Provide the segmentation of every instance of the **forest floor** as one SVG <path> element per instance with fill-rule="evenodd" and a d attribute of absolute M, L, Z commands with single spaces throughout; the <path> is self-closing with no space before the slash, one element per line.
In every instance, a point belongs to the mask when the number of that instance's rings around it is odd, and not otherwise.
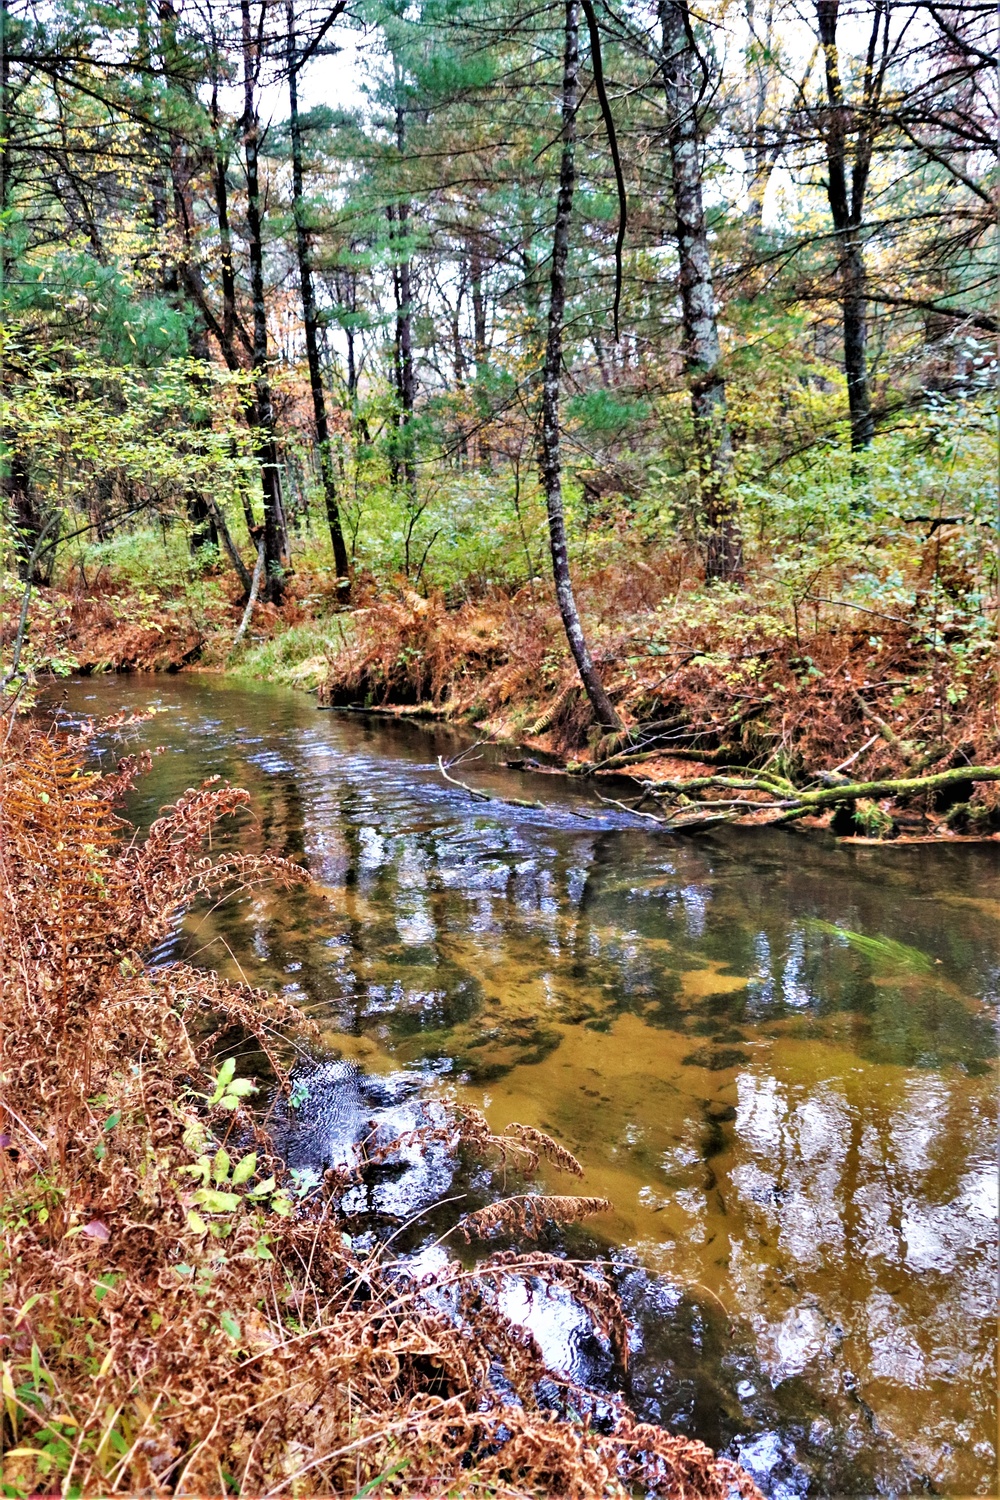
<path fill-rule="evenodd" d="M 630 776 L 639 787 L 644 815 L 661 816 L 664 797 L 673 801 L 668 817 L 692 821 L 688 783 L 727 820 L 726 797 L 737 799 L 742 820 L 785 821 L 791 789 L 818 788 L 822 805 L 793 809 L 787 817 L 855 838 L 995 837 L 1000 829 L 1000 782 L 961 777 L 962 767 L 994 768 L 1000 763 L 1000 658 L 987 633 L 972 640 L 948 594 L 911 617 L 827 596 L 789 601 L 788 592 L 762 570 L 741 589 L 700 586 L 667 553 L 657 562 L 590 570 L 577 589 L 595 660 L 628 732 L 612 741 L 594 734 L 591 711 L 570 658 L 550 587 L 537 581 L 515 592 L 492 588 L 450 607 L 439 593 L 425 598 L 399 581 L 390 587 L 360 580 L 348 607 L 338 604 L 328 573 L 297 572 L 281 609 L 258 602 L 245 643 L 230 653 L 242 611 L 235 578 L 221 572 L 197 592 L 117 582 L 40 591 L 31 626 L 32 660 L 81 671 L 217 669 L 316 690 L 320 703 L 465 723 L 481 738 L 516 745 L 526 769 L 561 766 L 582 775 Z M 847 782 L 875 788 L 870 794 L 837 801 L 832 789 Z M 930 777 L 937 781 L 914 792 L 907 784 Z M 12 600 L 4 632 L 9 638 L 15 620 Z"/>

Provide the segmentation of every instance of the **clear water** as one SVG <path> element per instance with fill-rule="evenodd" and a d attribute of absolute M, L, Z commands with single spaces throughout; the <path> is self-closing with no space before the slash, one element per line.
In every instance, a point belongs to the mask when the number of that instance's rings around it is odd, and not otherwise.
<path fill-rule="evenodd" d="M 667 837 L 605 807 L 566 779 L 523 776 L 487 759 L 464 764 L 463 777 L 493 794 L 544 800 L 542 811 L 476 801 L 441 780 L 434 759 L 459 747 L 451 732 L 317 709 L 306 696 L 195 674 L 171 679 L 97 679 L 69 685 L 68 709 L 99 714 L 155 702 L 164 712 L 130 736 L 134 743 L 170 747 L 140 786 L 131 812 L 143 822 L 184 788 L 216 772 L 248 788 L 254 801 L 240 844 L 305 857 L 317 883 L 311 891 L 254 894 L 191 917 L 170 951 L 296 998 L 320 1021 L 330 1054 L 356 1059 L 370 1075 L 418 1070 L 427 1085 L 483 1106 L 496 1128 L 516 1119 L 552 1131 L 587 1168 L 580 1191 L 609 1197 L 616 1210 L 588 1231 L 608 1249 L 637 1330 L 626 1391 L 641 1413 L 736 1453 L 770 1494 L 996 1494 L 997 1015 L 1000 1008 L 1000 846 L 840 848 L 808 835 L 731 832 L 697 840 Z M 522 1307 L 555 1361 L 593 1379 L 601 1362 L 569 1305 Z"/>

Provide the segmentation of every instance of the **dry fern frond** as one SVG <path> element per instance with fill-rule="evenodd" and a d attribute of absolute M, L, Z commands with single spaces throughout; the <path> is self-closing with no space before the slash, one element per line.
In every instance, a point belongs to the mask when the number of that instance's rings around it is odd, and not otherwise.
<path fill-rule="evenodd" d="M 477 1265 L 477 1275 L 480 1279 L 519 1277 L 551 1287 L 559 1287 L 569 1291 L 576 1303 L 588 1313 L 597 1332 L 608 1340 L 623 1365 L 627 1365 L 629 1338 L 628 1322 L 619 1296 L 604 1278 L 573 1261 L 564 1260 L 557 1256 L 535 1252 L 527 1254 L 513 1250 L 496 1252 Z"/>
<path fill-rule="evenodd" d="M 538 1153 L 526 1144 L 506 1134 L 497 1134 L 492 1131 L 485 1116 L 473 1106 L 464 1105 L 455 1110 L 456 1140 L 467 1145 L 481 1158 L 492 1152 L 498 1153 L 505 1167 L 513 1155 L 517 1159 L 518 1165 L 531 1172 L 538 1163 Z"/>
<path fill-rule="evenodd" d="M 578 1177 L 583 1177 L 584 1169 L 575 1156 L 566 1148 L 545 1132 L 533 1127 L 514 1122 L 504 1131 L 504 1138 L 512 1138 L 518 1142 L 529 1147 L 539 1157 L 543 1157 L 558 1168 Z"/>
<path fill-rule="evenodd" d="M 530 1172 L 536 1168 L 540 1158 L 544 1157 L 558 1168 L 579 1177 L 584 1175 L 583 1168 L 574 1155 L 548 1134 L 534 1127 L 513 1122 L 500 1135 L 493 1132 L 484 1114 L 472 1105 L 463 1105 L 455 1111 L 457 1138 L 483 1157 L 493 1151 L 499 1154 L 505 1166 L 512 1156 L 516 1157 L 519 1166 Z"/>
<path fill-rule="evenodd" d="M 506 1198 L 462 1218 L 458 1226 L 467 1241 L 473 1238 L 489 1238 L 501 1233 L 536 1237 L 547 1223 L 574 1223 L 598 1213 L 611 1211 L 613 1205 L 604 1198 L 548 1195 L 526 1195 Z"/>

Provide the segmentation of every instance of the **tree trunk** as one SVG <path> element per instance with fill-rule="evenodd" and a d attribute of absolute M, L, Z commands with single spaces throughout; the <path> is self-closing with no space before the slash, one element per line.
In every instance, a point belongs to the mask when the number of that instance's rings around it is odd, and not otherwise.
<path fill-rule="evenodd" d="M 597 722 L 608 731 L 621 730 L 623 724 L 608 697 L 588 649 L 574 595 L 570 573 L 561 480 L 560 425 L 560 390 L 570 224 L 575 184 L 576 117 L 579 83 L 578 0 L 565 0 L 565 44 L 562 95 L 562 153 L 552 256 L 547 340 L 543 376 L 541 452 L 541 478 L 546 498 L 552 561 L 558 602 L 567 638 Z"/>
<path fill-rule="evenodd" d="M 293 203 L 305 340 L 317 443 L 327 516 L 341 596 L 346 599 L 349 581 L 349 564 L 339 510 L 319 352 L 318 317 L 313 278 L 309 239 L 305 219 L 302 137 L 298 106 L 294 0 L 287 0 L 288 61 L 291 141 L 293 177 Z"/>
<path fill-rule="evenodd" d="M 859 451 L 870 445 L 874 432 L 867 364 L 867 318 L 866 273 L 860 227 L 867 171 L 855 171 L 854 192 L 848 193 L 847 140 L 850 116 L 844 100 L 837 41 L 839 0 L 817 0 L 817 18 L 821 44 L 824 52 L 828 110 L 823 134 L 827 160 L 827 194 L 837 239 L 843 331 L 845 371 L 848 389 L 852 450 Z"/>
<path fill-rule="evenodd" d="M 23 581 L 37 584 L 43 581 L 37 561 L 32 564 L 31 559 L 42 532 L 42 523 L 35 506 L 25 455 L 16 447 L 7 447 L 5 467 L 7 471 L 3 478 L 2 485 L 10 510 L 16 538 L 15 551 L 18 577 Z"/>
<path fill-rule="evenodd" d="M 394 284 L 397 310 L 396 327 L 397 379 L 400 408 L 400 468 L 402 480 L 410 503 L 415 504 L 417 487 L 412 425 L 415 406 L 415 377 L 412 344 L 412 271 L 409 250 L 405 243 L 408 232 L 409 204 L 404 201 L 396 205 L 392 234 L 397 242 L 399 259 L 394 262 Z M 405 150 L 405 114 L 401 103 L 396 104 L 396 139 L 401 160 Z M 397 80 L 397 89 L 402 86 Z"/>
<path fill-rule="evenodd" d="M 169 133 L 169 170 L 176 235 L 171 238 L 176 251 L 169 263 L 169 275 L 165 277 L 165 287 L 180 303 L 185 294 L 191 303 L 188 326 L 188 350 L 191 358 L 207 371 L 210 357 L 203 306 L 206 302 L 204 288 L 193 256 L 194 212 L 192 184 L 195 168 L 190 145 L 178 131 Z M 171 0 L 159 0 L 161 64 L 164 76 L 172 80 L 190 102 L 193 92 L 181 70 L 177 42 L 177 14 Z M 186 489 L 190 552 L 196 556 L 205 545 L 219 546 L 220 538 L 214 512 L 204 494 L 195 484 Z M 206 402 L 205 414 L 197 419 L 195 425 L 207 431 L 212 425 Z M 204 390 L 208 383 L 199 375 L 199 383 Z"/>
<path fill-rule="evenodd" d="M 742 541 L 736 509 L 732 472 L 732 454 L 702 191 L 701 145 L 691 73 L 693 50 L 687 0 L 660 0 L 659 8 L 675 228 L 678 253 L 685 368 L 689 386 L 700 487 L 700 519 L 706 536 L 706 580 L 734 581 L 742 577 Z"/>
<path fill-rule="evenodd" d="M 276 605 L 282 602 L 285 565 L 284 531 L 273 405 L 267 367 L 268 347 L 263 262 L 262 226 L 259 181 L 259 128 L 255 100 L 257 49 L 251 31 L 250 0 L 241 0 L 244 88 L 243 133 L 247 182 L 247 224 L 253 320 L 254 423 L 261 474 L 264 509 L 263 531 L 266 577 L 265 598 Z"/>
<path fill-rule="evenodd" d="M 477 231 L 470 236 L 470 276 L 474 331 L 474 354 L 477 378 L 485 374 L 487 356 L 487 307 L 483 284 L 483 267 L 481 237 Z"/>

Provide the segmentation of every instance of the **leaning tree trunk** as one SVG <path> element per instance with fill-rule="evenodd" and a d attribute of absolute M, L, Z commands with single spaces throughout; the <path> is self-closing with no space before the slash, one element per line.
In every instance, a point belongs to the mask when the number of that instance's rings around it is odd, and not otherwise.
<path fill-rule="evenodd" d="M 253 320 L 254 425 L 257 433 L 257 453 L 260 466 L 264 508 L 263 535 L 266 577 L 265 596 L 271 603 L 281 604 L 285 558 L 283 520 L 273 405 L 267 366 L 268 346 L 264 284 L 262 230 L 259 178 L 259 128 L 255 99 L 257 49 L 252 38 L 250 0 L 241 0 L 242 37 L 244 73 L 244 109 L 243 124 L 247 189 L 247 224 Z"/>
<path fill-rule="evenodd" d="M 309 239 L 305 219 L 302 136 L 298 105 L 297 83 L 298 63 L 296 53 L 294 0 L 287 0 L 288 63 L 294 218 L 305 339 L 317 443 L 327 518 L 341 594 L 346 598 L 349 581 L 349 562 L 339 510 L 319 352 L 318 315 L 313 279 Z"/>
<path fill-rule="evenodd" d="M 551 552 L 557 598 L 567 638 L 597 722 L 607 730 L 622 730 L 622 723 L 610 701 L 588 649 L 574 595 L 570 573 L 561 480 L 560 425 L 560 390 L 570 224 L 575 184 L 576 117 L 579 85 L 579 23 L 578 0 L 566 0 L 562 108 L 563 142 L 552 257 L 547 341 L 543 375 L 541 454 L 541 477 L 546 498 Z"/>
<path fill-rule="evenodd" d="M 827 159 L 827 194 L 836 235 L 841 301 L 845 366 L 850 414 L 852 450 L 867 448 L 875 437 L 867 363 L 867 319 L 866 274 L 860 226 L 867 172 L 855 170 L 853 192 L 848 188 L 847 137 L 849 118 L 840 74 L 837 35 L 839 0 L 817 0 L 817 22 L 824 54 L 828 109 L 823 133 Z"/>
<path fill-rule="evenodd" d="M 706 579 L 738 581 L 742 574 L 742 540 L 735 505 L 731 446 L 702 189 L 701 144 L 692 79 L 693 46 L 687 0 L 660 0 L 659 7 L 673 202 L 678 253 L 685 367 L 689 387 L 700 485 L 701 521 L 706 536 Z"/>

